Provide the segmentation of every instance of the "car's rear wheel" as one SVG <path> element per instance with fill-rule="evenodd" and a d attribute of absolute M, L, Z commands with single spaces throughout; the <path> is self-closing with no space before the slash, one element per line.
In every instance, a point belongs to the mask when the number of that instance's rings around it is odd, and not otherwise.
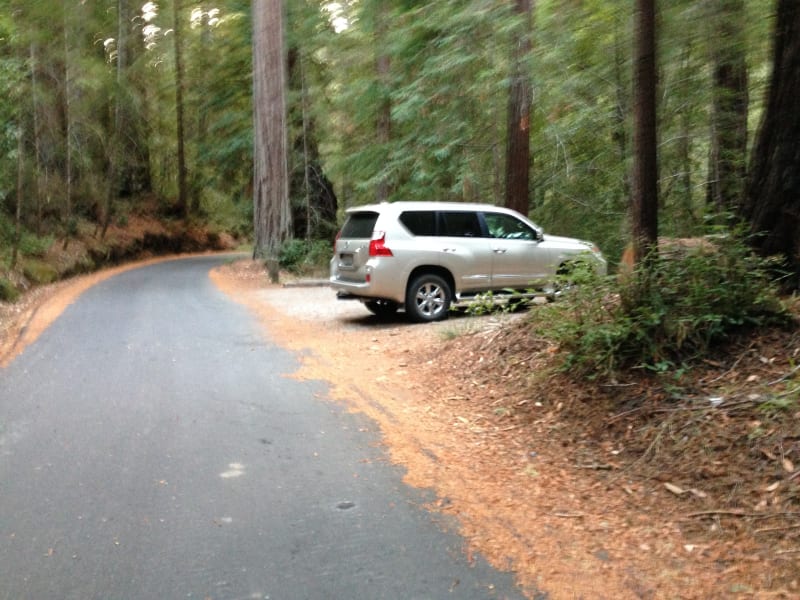
<path fill-rule="evenodd" d="M 399 307 L 398 303 L 390 300 L 380 299 L 364 301 L 365 307 L 376 316 L 385 317 L 390 316 L 396 313 Z"/>
<path fill-rule="evenodd" d="M 423 274 L 413 279 L 407 288 L 405 309 L 408 316 L 413 322 L 427 322 L 440 320 L 446 318 L 452 301 L 452 292 L 447 282 L 440 276 L 433 274 Z"/>

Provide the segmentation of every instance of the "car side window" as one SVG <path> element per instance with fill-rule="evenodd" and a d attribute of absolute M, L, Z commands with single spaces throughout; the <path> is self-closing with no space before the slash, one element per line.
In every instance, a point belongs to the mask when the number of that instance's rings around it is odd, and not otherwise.
<path fill-rule="evenodd" d="M 466 212 L 444 211 L 441 214 L 442 230 L 441 235 L 451 237 L 482 237 L 481 225 L 478 216 L 477 212 Z"/>
<path fill-rule="evenodd" d="M 538 236 L 535 230 L 522 221 L 510 215 L 502 213 L 487 213 L 484 214 L 490 237 L 504 239 L 537 240 Z"/>
<path fill-rule="evenodd" d="M 399 219 L 409 232 L 416 236 L 436 236 L 436 211 L 405 211 L 400 215 Z"/>

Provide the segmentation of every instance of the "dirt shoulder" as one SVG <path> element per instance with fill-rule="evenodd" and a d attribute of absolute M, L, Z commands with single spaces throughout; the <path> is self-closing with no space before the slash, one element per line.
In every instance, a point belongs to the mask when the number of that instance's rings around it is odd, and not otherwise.
<path fill-rule="evenodd" d="M 430 509 L 456 517 L 470 553 L 480 553 L 499 568 L 513 570 L 532 598 L 540 591 L 550 598 L 800 598 L 800 420 L 795 363 L 800 353 L 800 338 L 794 333 L 770 333 L 726 353 L 696 377 L 697 396 L 665 405 L 662 387 L 643 379 L 613 386 L 578 386 L 552 369 L 557 349 L 524 326 L 525 314 L 495 317 L 458 317 L 431 325 L 410 325 L 401 317 L 379 320 L 356 303 L 332 302 L 332 292 L 324 288 L 287 288 L 269 284 L 259 265 L 244 260 L 215 270 L 211 278 L 222 290 L 257 314 L 268 337 L 295 351 L 303 364 L 294 377 L 329 381 L 331 399 L 378 422 L 390 459 L 406 468 L 406 483 L 436 492 Z M 72 282 L 45 289 L 9 320 L 8 307 L 0 304 L 0 360 L 9 360 L 8 339 L 22 340 L 20 323 L 31 323 L 74 298 L 85 283 Z M 767 409 L 761 400 L 768 391 L 787 408 Z"/>
<path fill-rule="evenodd" d="M 479 552 L 500 568 L 513 569 L 532 597 L 538 589 L 552 598 L 747 598 L 798 597 L 800 498 L 791 456 L 800 458 L 800 413 L 773 422 L 765 416 L 759 423 L 732 410 L 695 410 L 698 406 L 671 404 L 670 412 L 660 413 L 659 391 L 639 382 L 619 389 L 579 386 L 552 370 L 556 349 L 520 325 L 525 314 L 501 317 L 457 317 L 434 325 L 411 326 L 400 316 L 393 320 L 380 320 L 355 303 L 330 304 L 330 290 L 294 290 L 268 285 L 256 265 L 241 263 L 217 270 L 212 277 L 223 290 L 258 314 L 268 335 L 297 352 L 304 364 L 296 376 L 331 382 L 333 398 L 379 422 L 391 459 L 407 468 L 406 483 L 434 490 L 438 499 L 430 508 L 457 517 L 470 552 Z M 767 339 L 738 358 L 735 370 L 722 363 L 712 369 L 718 384 L 749 377 L 753 385 L 789 371 L 788 348 L 800 353 L 800 339 Z"/>

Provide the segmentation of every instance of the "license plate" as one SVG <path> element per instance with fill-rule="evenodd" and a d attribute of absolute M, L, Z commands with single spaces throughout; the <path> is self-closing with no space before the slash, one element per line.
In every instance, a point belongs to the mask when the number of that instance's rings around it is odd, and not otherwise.
<path fill-rule="evenodd" d="M 345 267 L 353 267 L 353 254 L 349 253 L 340 253 L 340 266 Z"/>

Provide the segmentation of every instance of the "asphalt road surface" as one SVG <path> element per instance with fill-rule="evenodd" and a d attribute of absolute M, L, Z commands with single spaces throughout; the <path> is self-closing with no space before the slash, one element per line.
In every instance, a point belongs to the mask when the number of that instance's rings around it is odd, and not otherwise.
<path fill-rule="evenodd" d="M 109 279 L 88 290 L 28 349 L 0 373 L 0 599 L 149 599 L 367 599 L 522 598 L 510 574 L 497 572 L 476 556 L 470 562 L 452 525 L 422 507 L 431 497 L 402 483 L 402 470 L 390 464 L 380 447 L 376 425 L 326 400 L 325 382 L 307 382 L 285 377 L 297 369 L 296 357 L 266 340 L 253 317 L 215 288 L 206 273 L 225 258 L 205 257 L 168 262 L 132 270 Z"/>

